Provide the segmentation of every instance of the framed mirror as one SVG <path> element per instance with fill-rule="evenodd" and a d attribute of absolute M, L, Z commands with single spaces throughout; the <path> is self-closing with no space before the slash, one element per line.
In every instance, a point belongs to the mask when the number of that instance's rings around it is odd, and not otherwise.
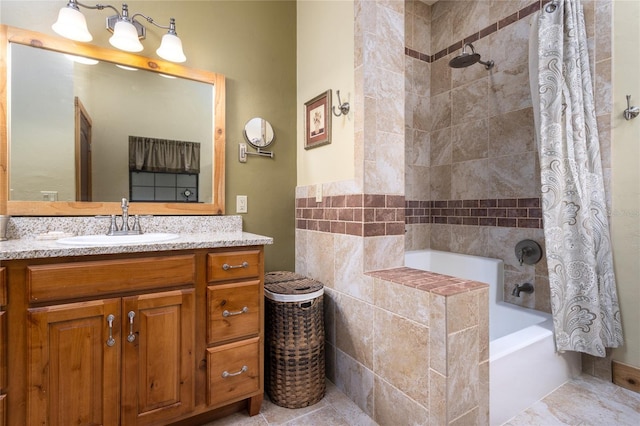
<path fill-rule="evenodd" d="M 0 214 L 49 216 L 111 214 L 118 211 L 121 199 L 130 195 L 129 141 L 132 136 L 198 144 L 200 150 L 199 197 L 180 198 L 184 192 L 178 183 L 176 202 L 132 202 L 130 208 L 133 213 L 163 215 L 224 214 L 225 80 L 222 75 L 115 50 L 94 46 L 7 26 L 0 26 L 0 43 L 5 61 L 0 61 L 0 81 L 4 82 L 0 112 Z M 77 57 L 91 59 L 97 64 L 87 65 Z M 87 137 L 91 143 L 86 147 Z"/>

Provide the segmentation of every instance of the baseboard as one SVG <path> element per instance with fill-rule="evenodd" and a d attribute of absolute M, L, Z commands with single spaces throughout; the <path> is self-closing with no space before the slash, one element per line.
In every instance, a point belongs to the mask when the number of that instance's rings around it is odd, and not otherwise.
<path fill-rule="evenodd" d="M 640 393 L 640 368 L 616 361 L 612 361 L 612 371 L 613 383 L 624 388 Z"/>

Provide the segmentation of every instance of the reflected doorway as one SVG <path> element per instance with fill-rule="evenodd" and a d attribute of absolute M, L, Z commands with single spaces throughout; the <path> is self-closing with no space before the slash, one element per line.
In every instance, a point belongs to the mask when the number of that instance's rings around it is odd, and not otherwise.
<path fill-rule="evenodd" d="M 76 201 L 92 201 L 92 174 L 91 151 L 92 129 L 92 120 L 79 98 L 75 96 L 74 100 L 75 112 L 75 145 L 76 193 Z"/>

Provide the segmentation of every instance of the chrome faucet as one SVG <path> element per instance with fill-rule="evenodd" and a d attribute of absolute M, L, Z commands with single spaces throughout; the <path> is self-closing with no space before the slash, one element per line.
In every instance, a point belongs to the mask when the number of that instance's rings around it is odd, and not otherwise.
<path fill-rule="evenodd" d="M 523 283 L 525 284 L 516 284 L 512 292 L 512 295 L 516 297 L 520 297 L 520 293 L 522 292 L 530 294 L 534 292 L 534 288 L 532 284 L 528 283 Z"/>
<path fill-rule="evenodd" d="M 110 226 L 107 235 L 115 236 L 118 235 L 137 235 L 143 233 L 140 226 L 138 214 L 134 216 L 134 224 L 132 228 L 129 225 L 129 211 L 128 213 L 129 203 L 126 198 L 122 198 L 121 203 L 122 214 L 121 218 L 121 225 L 122 226 L 118 227 L 117 219 L 115 214 L 110 216 Z M 104 216 L 98 216 L 101 217 L 106 217 Z"/>
<path fill-rule="evenodd" d="M 121 204 L 122 214 L 122 225 L 120 230 L 125 232 L 129 231 L 129 227 L 128 220 L 129 219 L 128 210 L 129 204 L 127 199 L 126 198 L 122 198 Z"/>

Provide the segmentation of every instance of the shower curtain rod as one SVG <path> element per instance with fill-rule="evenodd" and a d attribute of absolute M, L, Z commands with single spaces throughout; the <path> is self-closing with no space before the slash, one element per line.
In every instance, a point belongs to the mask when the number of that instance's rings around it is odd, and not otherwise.
<path fill-rule="evenodd" d="M 545 5 L 544 10 L 548 13 L 552 13 L 556 11 L 558 6 L 558 2 L 555 0 L 553 0 L 551 1 Z"/>

